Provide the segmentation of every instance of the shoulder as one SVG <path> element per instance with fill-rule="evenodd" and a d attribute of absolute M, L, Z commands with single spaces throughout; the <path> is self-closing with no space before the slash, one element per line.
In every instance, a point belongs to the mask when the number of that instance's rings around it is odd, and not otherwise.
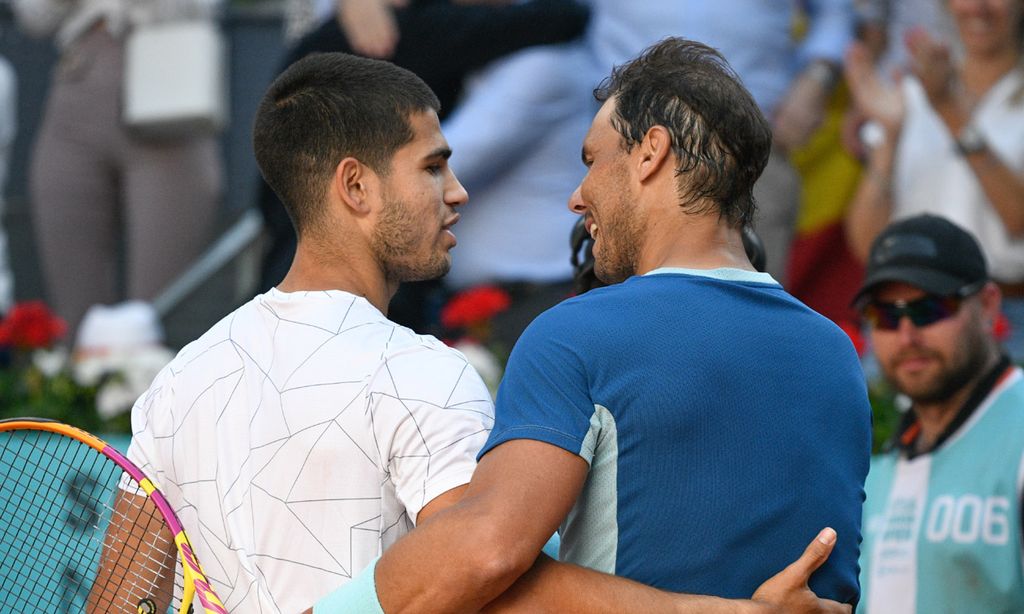
<path fill-rule="evenodd" d="M 539 371 L 550 373 L 584 369 L 583 365 L 610 358 L 608 349 L 622 345 L 621 341 L 630 336 L 630 328 L 623 325 L 636 315 L 637 309 L 632 301 L 633 291 L 622 284 L 591 290 L 584 294 L 567 299 L 539 315 L 524 331 L 517 341 L 509 358 L 503 385 L 525 365 L 530 365 L 531 373 Z"/>
<path fill-rule="evenodd" d="M 598 288 L 581 295 L 569 298 L 543 312 L 530 323 L 516 342 L 510 359 L 526 351 L 537 352 L 545 348 L 573 346 L 586 343 L 594 338 L 594 332 L 604 327 L 603 323 L 607 321 L 608 297 L 610 288 Z"/>
<path fill-rule="evenodd" d="M 419 335 L 408 329 L 396 325 L 395 334 L 370 378 L 370 391 L 389 395 L 393 394 L 398 398 L 427 400 L 432 403 L 445 406 L 455 397 L 476 403 L 490 403 L 490 393 L 480 376 L 462 353 L 431 336 Z"/>
<path fill-rule="evenodd" d="M 635 278 L 615 285 L 593 289 L 585 293 L 567 299 L 544 312 L 534 320 L 537 325 L 547 327 L 581 327 L 610 316 L 614 312 L 625 309 L 629 301 L 634 299 L 638 293 L 634 283 Z M 588 318 L 591 322 L 586 322 L 583 318 Z"/>
<path fill-rule="evenodd" d="M 185 346 L 159 371 L 147 390 L 137 401 L 133 413 L 147 414 L 156 407 L 163 413 L 172 408 L 176 398 L 188 393 L 194 388 L 203 389 L 215 381 L 241 368 L 241 359 L 238 349 L 233 346 L 232 328 L 240 313 L 243 317 L 252 305 L 251 301 L 223 318 L 205 333 Z"/>

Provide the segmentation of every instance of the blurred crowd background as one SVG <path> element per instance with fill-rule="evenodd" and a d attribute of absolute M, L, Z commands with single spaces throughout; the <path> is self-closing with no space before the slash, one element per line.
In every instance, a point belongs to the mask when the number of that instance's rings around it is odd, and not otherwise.
<path fill-rule="evenodd" d="M 793 294 L 843 327 L 864 352 L 858 315 L 851 306 L 871 240 L 890 219 L 926 210 L 948 216 L 978 236 L 1007 299 L 1002 335 L 1017 359 L 1024 322 L 1024 206 L 1019 182 L 1024 166 L 1024 86 L 1021 79 L 1022 11 L 1019 0 L 642 0 L 231 0 L 4 0 L 0 4 L 0 174 L 4 184 L 0 223 L 0 314 L 30 302 L 52 320 L 31 368 L 51 373 L 90 363 L 93 386 L 104 377 L 95 360 L 116 354 L 154 367 L 233 308 L 282 279 L 294 248 L 294 235 L 281 205 L 259 178 L 250 147 L 251 121 L 264 89 L 284 66 L 311 51 L 346 51 L 393 61 L 418 73 L 440 95 L 444 131 L 454 150 L 452 166 L 471 196 L 456 231 L 454 266 L 446 280 L 406 285 L 395 298 L 389 315 L 402 324 L 455 342 L 469 333 L 501 355 L 536 314 L 574 292 L 569 237 L 575 219 L 564 204 L 584 173 L 578 149 L 596 108 L 591 92 L 609 71 L 658 39 L 675 34 L 720 48 L 774 125 L 775 149 L 756 192 L 760 212 L 754 226 L 767 252 L 767 270 Z M 126 42 L 131 33 L 148 25 L 186 21 L 211 24 L 221 37 L 227 120 L 223 123 L 150 133 L 129 125 L 123 116 Z M 499 291 L 501 306 L 478 318 L 451 316 L 454 296 L 482 288 Z M 962 171 L 972 129 L 997 156 L 996 178 Z M 0 326 L 8 373 L 18 366 L 13 337 Z M 943 103 L 966 100 L 967 119 L 942 115 Z M 131 358 L 132 347 L 148 348 L 145 362 Z M 0 395 L 15 389 L 0 376 Z"/>

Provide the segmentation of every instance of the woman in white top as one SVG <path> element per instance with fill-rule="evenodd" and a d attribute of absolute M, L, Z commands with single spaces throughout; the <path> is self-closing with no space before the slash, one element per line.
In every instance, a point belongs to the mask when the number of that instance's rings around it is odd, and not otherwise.
<path fill-rule="evenodd" d="M 866 260 L 872 240 L 890 220 L 925 212 L 942 215 L 973 233 L 982 245 L 993 277 L 1003 287 L 1004 307 L 1013 335 L 1007 345 L 1017 358 L 1024 347 L 1024 60 L 1024 0 L 947 0 L 946 5 L 958 31 L 962 58 L 954 58 L 947 44 L 935 40 L 923 30 L 911 31 L 906 37 L 911 73 L 892 86 L 874 69 L 864 46 L 854 45 L 847 55 L 846 76 L 860 110 L 882 128 L 883 136 L 871 147 L 863 179 L 847 213 L 847 236 L 855 254 Z"/>
<path fill-rule="evenodd" d="M 38 248 L 50 298 L 57 313 L 74 329 L 89 305 L 132 299 L 151 300 L 201 252 L 212 232 L 223 180 L 217 139 L 214 135 L 147 137 L 128 130 L 121 121 L 125 35 L 138 24 L 189 18 L 212 19 L 216 0 L 12 0 L 16 16 L 24 30 L 38 36 L 53 36 L 61 54 L 54 72 L 30 167 L 30 189 Z"/>
<path fill-rule="evenodd" d="M 888 86 L 871 65 L 865 48 L 855 44 L 847 55 L 847 78 L 861 111 L 883 128 L 884 136 L 870 151 L 866 172 L 850 209 L 847 227 L 855 253 L 866 259 L 872 240 L 891 219 L 927 212 L 943 215 L 974 233 L 981 241 L 995 279 L 1008 283 L 1024 282 L 1024 69 L 1020 58 L 1024 39 L 1024 0 L 948 0 L 948 6 L 959 33 L 964 58 L 955 63 L 947 47 L 919 29 L 906 36 L 912 72 L 896 86 Z"/>

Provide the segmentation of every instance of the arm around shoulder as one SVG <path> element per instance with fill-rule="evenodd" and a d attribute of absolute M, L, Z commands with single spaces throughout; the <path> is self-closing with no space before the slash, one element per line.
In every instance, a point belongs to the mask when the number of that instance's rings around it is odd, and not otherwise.
<path fill-rule="evenodd" d="M 768 614 L 791 613 L 809 613 L 850 614 L 852 606 L 818 598 L 808 587 L 808 579 L 828 558 L 836 542 L 836 533 L 830 529 L 824 529 L 807 547 L 799 559 L 761 585 L 750 600 L 672 593 L 656 589 L 624 578 L 608 575 L 578 566 L 556 562 L 542 555 L 530 570 L 525 574 L 503 595 L 484 610 L 487 614 L 526 611 L 537 613 L 585 612 L 592 614 L 630 612 L 691 614 L 724 613 Z"/>
<path fill-rule="evenodd" d="M 376 570 L 376 586 L 383 609 L 390 614 L 405 612 L 450 612 L 477 611 L 503 592 L 534 563 L 544 544 L 571 508 L 585 480 L 587 465 L 583 459 L 556 446 L 531 440 L 514 440 L 496 447 L 482 459 L 463 500 L 427 521 L 388 550 L 381 559 Z"/>

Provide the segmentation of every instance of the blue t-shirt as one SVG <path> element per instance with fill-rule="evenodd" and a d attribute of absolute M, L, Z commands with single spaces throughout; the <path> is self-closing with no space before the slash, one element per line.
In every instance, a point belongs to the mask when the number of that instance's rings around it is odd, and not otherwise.
<path fill-rule="evenodd" d="M 480 456 L 505 441 L 523 438 L 547 442 L 581 456 L 591 464 L 584 490 L 562 527 L 562 559 L 673 591 L 748 598 L 758 585 L 794 560 L 823 526 L 835 527 L 840 537 L 834 553 L 810 584 L 818 595 L 842 601 L 856 601 L 861 514 L 870 450 L 870 412 L 863 375 L 851 342 L 839 328 L 786 293 L 770 276 L 731 269 L 695 271 L 664 269 L 565 301 L 540 316 L 523 334 L 513 351 L 497 398 L 495 426 Z"/>

